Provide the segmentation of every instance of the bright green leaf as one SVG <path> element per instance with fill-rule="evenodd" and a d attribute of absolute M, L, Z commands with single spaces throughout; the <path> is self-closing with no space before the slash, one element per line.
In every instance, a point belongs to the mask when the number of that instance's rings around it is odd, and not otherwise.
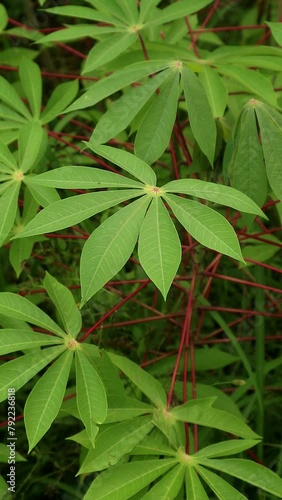
<path fill-rule="evenodd" d="M 79 5 L 64 5 L 64 6 L 49 8 L 48 11 L 52 14 L 56 14 L 61 16 L 65 16 L 85 19 L 93 21 L 98 21 L 106 23 L 115 23 L 116 19 L 103 12 L 96 10 L 92 8 L 86 7 Z"/>
<path fill-rule="evenodd" d="M 193 13 L 198 11 L 204 7 L 211 3 L 212 0 L 183 0 L 178 2 L 174 3 L 163 9 L 158 12 L 153 18 L 146 22 L 146 26 L 158 26 L 165 23 L 188 16 Z"/>
<path fill-rule="evenodd" d="M 8 23 L 8 15 L 6 10 L 4 6 L 5 5 L 0 4 L 0 31 L 4 31 L 6 26 Z"/>
<path fill-rule="evenodd" d="M 246 450 L 258 444 L 258 440 L 236 440 L 232 439 L 234 440 L 225 441 L 210 445 L 202 449 L 192 456 L 196 458 L 201 457 L 205 458 L 226 456 L 236 454 Z"/>
<path fill-rule="evenodd" d="M 40 126 L 38 122 L 34 121 L 30 121 L 22 127 L 19 133 L 19 166 L 22 171 L 26 172 L 36 166 L 39 158 L 40 160 L 43 152 L 44 154 L 44 142 L 46 145 L 46 131 Z"/>
<path fill-rule="evenodd" d="M 88 73 L 108 63 L 117 57 L 132 45 L 138 39 L 136 33 L 125 32 L 125 34 L 116 34 L 106 38 L 103 40 L 95 44 L 88 54 L 83 72 L 83 74 Z"/>
<path fill-rule="evenodd" d="M 140 401 L 127 397 L 117 396 L 113 396 L 108 398 L 108 405 L 109 403 L 108 411 L 105 423 L 110 423 L 125 421 L 141 415 L 151 413 L 154 411 L 154 407 Z"/>
<path fill-rule="evenodd" d="M 0 99 L 26 118 L 27 120 L 31 119 L 31 115 L 26 107 L 23 103 L 18 94 L 14 89 L 13 87 L 4 77 L 0 76 Z"/>
<path fill-rule="evenodd" d="M 179 492 L 183 482 L 185 471 L 185 466 L 179 464 L 176 466 L 166 474 L 151 488 L 149 492 L 142 497 L 145 500 L 150 500 L 163 499 L 167 498 L 172 499 L 176 498 Z"/>
<path fill-rule="evenodd" d="M 24 178 L 24 182 L 28 187 L 34 199 L 38 204 L 39 205 L 43 207 L 46 207 L 55 203 L 59 201 L 60 200 L 60 196 L 59 195 L 55 189 L 43 186 L 37 185 L 33 187 L 33 185 L 30 181 L 31 176 L 25 176 Z"/>
<path fill-rule="evenodd" d="M 14 182 L 7 188 L 0 198 L 0 212 L 1 216 L 0 221 L 0 247 L 4 243 L 10 232 L 13 226 L 18 206 L 18 196 L 20 188 L 20 182 Z"/>
<path fill-rule="evenodd" d="M 62 83 L 55 88 L 42 114 L 41 119 L 41 123 L 45 124 L 51 121 L 62 113 L 68 105 L 72 102 L 76 95 L 78 91 L 78 80 L 74 80 L 74 81 Z"/>
<path fill-rule="evenodd" d="M 22 61 L 19 67 L 19 75 L 23 90 L 25 95 L 28 100 L 32 114 L 35 118 L 39 118 L 41 111 L 42 89 L 42 82 L 40 69 L 38 65 L 34 62 L 28 59 Z"/>
<path fill-rule="evenodd" d="M 61 344 L 62 340 L 56 337 L 41 333 L 28 330 L 20 329 L 0 329 L 0 356 L 7 354 L 20 350 L 31 349 L 42 346 L 48 346 L 54 344 Z"/>
<path fill-rule="evenodd" d="M 7 172 L 17 170 L 18 166 L 16 161 L 14 157 L 11 153 L 7 146 L 1 142 L 0 143 L 0 162 L 4 164 L 8 168 Z M 0 169 L 1 173 L 2 171 L 2 166 Z"/>
<path fill-rule="evenodd" d="M 208 470 L 200 466 L 196 466 L 195 469 L 214 492 L 219 500 L 224 500 L 228 499 L 237 500 L 247 500 L 247 498 L 222 478 Z"/>
<path fill-rule="evenodd" d="M 186 491 L 186 495 L 187 499 L 192 500 L 209 500 L 209 499 L 201 482 L 195 470 L 192 466 L 188 466 L 186 470 L 185 481 Z"/>
<path fill-rule="evenodd" d="M 267 20 L 267 23 L 271 30 L 272 34 L 279 45 L 282 46 L 282 27 L 280 22 L 274 23 L 276 22 L 268 22 Z"/>
<path fill-rule="evenodd" d="M 208 66 L 204 66 L 203 71 L 199 73 L 199 77 L 203 85 L 211 107 L 214 118 L 223 117 L 227 104 L 228 96 L 228 92 L 225 85 L 223 80 L 216 71 L 212 69 Z M 204 131 L 207 132 L 208 128 L 207 123 L 206 123 Z"/>

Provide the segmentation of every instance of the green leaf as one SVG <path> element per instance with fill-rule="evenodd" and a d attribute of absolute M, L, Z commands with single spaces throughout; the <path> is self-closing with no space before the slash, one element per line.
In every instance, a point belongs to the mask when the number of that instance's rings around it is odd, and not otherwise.
<path fill-rule="evenodd" d="M 84 245 L 81 257 L 80 269 L 82 293 L 81 307 L 114 276 L 121 270 L 126 263 L 133 252 L 144 216 L 151 199 L 150 197 L 145 195 L 140 199 L 121 209 L 104 222 L 93 232 Z"/>
<path fill-rule="evenodd" d="M 27 120 L 31 119 L 31 116 L 28 110 L 21 100 L 18 94 L 14 89 L 13 87 L 4 77 L 0 76 L 0 99 L 14 109 L 19 113 L 24 116 Z"/>
<path fill-rule="evenodd" d="M 54 90 L 41 116 L 41 123 L 44 124 L 48 123 L 61 114 L 65 109 L 73 100 L 77 94 L 78 90 L 78 80 L 74 80 L 74 81 L 63 83 L 57 86 Z"/>
<path fill-rule="evenodd" d="M 95 443 L 95 448 L 89 451 L 79 471 L 79 474 L 103 470 L 117 463 L 124 455 L 129 454 L 138 443 L 152 430 L 153 426 L 151 422 L 151 417 L 144 416 L 120 423 L 103 426 L 99 433 Z"/>
<path fill-rule="evenodd" d="M 195 466 L 196 470 L 216 495 L 219 500 L 225 500 L 229 498 L 233 500 L 247 500 L 247 498 L 234 488 L 227 482 L 223 478 L 200 466 Z"/>
<path fill-rule="evenodd" d="M 82 351 L 77 350 L 76 355 L 76 393 L 77 405 L 80 417 L 85 427 L 90 440 L 93 446 L 97 432 L 96 429 L 96 424 L 100 424 L 103 423 L 107 415 L 107 400 L 105 388 L 101 379 L 95 368 Z"/>
<path fill-rule="evenodd" d="M 12 266 L 18 278 L 23 270 L 25 266 L 25 261 L 29 259 L 31 255 L 33 249 L 34 243 L 45 240 L 45 238 L 40 236 L 32 237 L 20 240 L 12 241 L 9 253 L 9 259 Z"/>
<path fill-rule="evenodd" d="M 142 1 L 140 5 L 140 13 L 139 22 L 142 23 L 146 20 L 147 16 L 149 17 L 153 10 L 153 13 L 156 13 L 156 11 L 154 11 L 154 7 L 155 7 L 159 4 L 161 0 L 142 0 Z"/>
<path fill-rule="evenodd" d="M 151 185 L 156 185 L 156 176 L 152 168 L 146 163 L 131 153 L 126 151 L 108 146 L 99 146 L 89 142 L 87 145 L 92 151 L 96 153 L 122 168 L 124 170 L 128 172 L 133 176 L 140 180 L 143 183 Z"/>
<path fill-rule="evenodd" d="M 33 187 L 33 185 L 30 181 L 31 176 L 25 176 L 24 181 L 24 182 L 28 187 L 34 199 L 38 204 L 39 205 L 43 207 L 46 207 L 55 203 L 59 201 L 60 200 L 60 196 L 59 195 L 55 189 L 37 185 Z"/>
<path fill-rule="evenodd" d="M 65 330 L 71 337 L 76 338 L 82 327 L 82 322 L 81 315 L 76 304 L 73 296 L 69 289 L 65 286 L 60 283 L 52 276 L 47 272 L 46 272 L 44 280 L 43 285 L 52 301 L 56 307 L 61 321 L 63 325 Z"/>
<path fill-rule="evenodd" d="M 184 92 L 191 128 L 194 136 L 199 145 L 200 148 L 208 158 L 211 164 L 213 164 L 215 152 L 216 140 L 216 126 L 211 107 L 203 85 L 199 78 L 195 74 L 195 73 L 183 65 L 182 70 L 182 79 L 184 88 Z"/>
<path fill-rule="evenodd" d="M 30 379 L 62 353 L 65 349 L 65 346 L 55 346 L 43 350 L 30 353 L 3 364 L 0 367 L 1 386 L 0 393 L 0 402 L 4 401 L 8 395 L 8 388 L 14 388 L 16 392 L 27 383 Z"/>
<path fill-rule="evenodd" d="M 185 469 L 185 465 L 178 464 L 171 470 L 160 479 L 150 490 L 150 491 L 143 496 L 142 499 L 147 500 L 165 499 L 166 498 L 172 499 L 176 498 L 179 492 L 182 485 L 184 479 Z"/>
<path fill-rule="evenodd" d="M 214 428 L 231 433 L 246 439 L 259 439 L 259 436 L 246 424 L 239 418 L 229 413 L 216 409 L 211 406 L 213 403 L 213 398 L 206 398 L 204 399 L 194 400 L 174 408 L 170 413 L 178 420 Z M 206 408 L 210 401 L 210 408 Z"/>
<path fill-rule="evenodd" d="M 44 143 L 46 143 L 46 131 L 40 126 L 38 122 L 31 120 L 26 124 L 22 127 L 19 133 L 19 166 L 22 172 L 26 172 L 36 166 L 39 158 L 41 159 L 42 153 L 44 153 Z"/>
<path fill-rule="evenodd" d="M 148 164 L 154 163 L 164 152 L 169 142 L 175 121 L 177 111 L 179 90 L 179 72 L 175 71 L 166 81 L 162 86 L 159 93 L 155 97 L 144 118 L 138 130 L 135 141 L 135 154 Z"/>
<path fill-rule="evenodd" d="M 273 191 L 278 198 L 282 201 L 282 165 L 281 156 L 282 148 L 281 144 L 282 132 L 282 118 L 279 113 L 265 106 L 261 103 L 257 102 L 255 107 L 260 129 L 263 153 L 266 166 L 266 171 L 269 183 Z"/>
<path fill-rule="evenodd" d="M 253 214 L 258 215 L 264 218 L 267 218 L 258 206 L 247 196 L 238 190 L 225 185 L 217 184 L 196 179 L 183 179 L 172 181 L 162 186 L 161 191 L 186 194 L 211 201 L 216 203 L 225 205 L 235 209 L 236 210 Z"/>
<path fill-rule="evenodd" d="M 236 440 L 232 439 L 234 440 L 225 441 L 210 445 L 202 449 L 192 456 L 196 458 L 201 457 L 199 458 L 221 457 L 236 454 L 246 450 L 258 444 L 258 440 Z"/>
<path fill-rule="evenodd" d="M 28 100 L 32 113 L 35 118 L 39 118 L 41 112 L 42 90 L 42 82 L 40 69 L 38 65 L 34 62 L 28 59 L 22 61 L 19 67 L 19 75 L 22 87 L 25 95 Z"/>
<path fill-rule="evenodd" d="M 24 420 L 29 446 L 29 453 L 36 445 L 49 429 L 57 416 L 61 406 L 65 393 L 71 367 L 73 355 L 73 351 L 68 350 L 57 359 L 40 378 L 29 395 L 26 401 L 24 411 Z"/>
<path fill-rule="evenodd" d="M 186 495 L 187 499 L 192 500 L 209 500 L 209 499 L 195 470 L 193 467 L 189 466 L 186 470 L 185 483 L 186 491 Z"/>
<path fill-rule="evenodd" d="M 223 254 L 230 256 L 242 262 L 244 262 L 241 252 L 240 246 L 235 232 L 229 222 L 220 214 L 208 207 L 197 202 L 181 198 L 174 195 L 165 195 L 164 197 L 170 206 L 175 216 L 192 237 L 205 246 Z"/>
<path fill-rule="evenodd" d="M 5 329 L 0 329 L 0 356 L 10 353 L 27 349 L 31 349 L 42 346 L 48 346 L 54 344 L 61 344 L 62 340 L 58 338 L 45 334 L 23 329 L 12 329 L 9 328 Z"/>
<path fill-rule="evenodd" d="M 134 455 L 154 455 L 175 456 L 176 452 L 170 445 L 169 447 L 168 441 L 163 434 L 159 430 L 155 428 L 153 432 L 149 435 L 144 438 L 134 449 L 132 453 Z"/>
<path fill-rule="evenodd" d="M 64 42 L 71 41 L 80 40 L 86 37 L 97 38 L 99 39 L 101 36 L 113 33 L 120 31 L 113 27 L 102 27 L 89 24 L 78 24 L 73 26 L 67 27 L 63 29 L 57 30 L 40 39 L 40 44 L 45 44 L 55 42 Z"/>
<path fill-rule="evenodd" d="M 223 80 L 216 71 L 212 69 L 208 66 L 203 66 L 203 70 L 199 74 L 199 78 L 203 85 L 211 107 L 214 118 L 223 117 L 227 105 L 228 97 L 228 92 L 225 85 Z M 204 130 L 207 131 L 207 123 Z"/>
<path fill-rule="evenodd" d="M 176 2 L 161 10 L 153 18 L 146 22 L 145 26 L 157 26 L 174 20 L 179 19 L 194 13 L 198 11 L 207 5 L 211 3 L 212 0 L 181 0 L 183 1 Z"/>
<path fill-rule="evenodd" d="M 119 188 L 140 188 L 144 187 L 141 183 L 118 174 L 97 168 L 78 166 L 69 166 L 65 167 L 62 167 L 28 178 L 28 185 L 38 185 L 48 187 L 53 187 L 67 189 L 93 189 L 110 188 L 114 187 Z M 112 149 L 118 153 L 121 151 L 114 148 L 105 147 L 111 150 Z M 131 157 L 124 156 L 128 161 Z"/>
<path fill-rule="evenodd" d="M 254 107 L 249 105 L 245 110 L 236 130 L 235 145 L 235 149 L 230 164 L 230 176 L 232 186 L 245 194 L 255 202 L 258 206 L 262 206 L 266 198 L 267 190 L 267 182 L 261 144 L 259 140 Z"/>
<path fill-rule="evenodd" d="M 141 265 L 150 279 L 151 279 L 160 291 L 165 299 L 172 282 L 177 272 L 181 259 L 181 244 L 177 232 L 168 212 L 159 196 L 155 196 L 148 210 L 141 227 L 138 245 L 138 254 Z"/>
<path fill-rule="evenodd" d="M 82 74 L 88 73 L 108 63 L 117 57 L 132 45 L 138 39 L 136 33 L 131 33 L 125 32 L 125 34 L 119 34 L 113 35 L 95 44 L 88 54 L 85 64 L 84 69 Z"/>
<path fill-rule="evenodd" d="M 140 190 L 122 190 L 118 191 L 112 191 L 97 193 L 89 193 L 68 198 L 59 201 L 45 208 L 40 212 L 36 216 L 24 229 L 21 233 L 16 236 L 18 238 L 26 237 L 60 230 L 74 225 L 98 213 L 124 201 L 140 195 Z"/>
<path fill-rule="evenodd" d="M 0 313 L 9 316 L 22 320 L 40 327 L 45 329 L 65 339 L 66 335 L 56 323 L 40 309 L 26 298 L 22 296 L 12 293 L 8 292 L 0 293 Z"/>
<path fill-rule="evenodd" d="M 108 411 L 105 423 L 109 423 L 120 422 L 126 420 L 131 419 L 140 415 L 151 413 L 155 410 L 152 406 L 132 398 L 119 396 L 113 396 L 108 398 L 108 405 L 109 403 Z"/>
<path fill-rule="evenodd" d="M 136 364 L 126 358 L 112 353 L 108 353 L 111 360 L 147 397 L 151 401 L 158 407 L 162 408 L 166 406 L 166 394 L 163 388 L 159 382 Z"/>
<path fill-rule="evenodd" d="M 10 232 L 13 226 L 18 206 L 18 196 L 20 189 L 20 182 L 13 182 L 5 191 L 0 198 L 0 212 L 1 216 L 0 221 L 0 247 L 4 243 Z"/>
<path fill-rule="evenodd" d="M 158 88 L 168 77 L 171 73 L 172 69 L 168 69 L 159 73 L 153 78 L 149 79 L 142 85 L 135 87 L 133 87 L 120 98 L 111 105 L 109 109 L 102 117 L 95 128 L 89 141 L 95 144 L 100 144 L 108 142 L 110 139 L 115 137 L 130 124 L 137 114 L 143 107 Z"/>
<path fill-rule="evenodd" d="M 177 460 L 172 458 L 170 459 L 137 461 L 115 466 L 104 472 L 97 477 L 92 484 L 84 497 L 84 500 L 100 500 L 113 499 L 126 500 L 156 479 L 157 478 L 162 475 L 176 464 Z"/>
<path fill-rule="evenodd" d="M 0 162 L 4 164 L 8 168 L 7 172 L 17 170 L 18 166 L 16 161 L 14 157 L 11 153 L 7 146 L 1 142 L 0 143 Z M 0 170 L 3 171 L 2 169 L 3 167 L 1 166 Z"/>
<path fill-rule="evenodd" d="M 129 65 L 122 69 L 115 72 L 109 76 L 101 79 L 93 84 L 87 91 L 64 111 L 68 112 L 76 110 L 80 110 L 94 105 L 108 96 L 133 83 L 138 81 L 143 78 L 166 68 L 170 65 L 170 61 L 159 60 L 161 61 L 143 61 Z"/>
<path fill-rule="evenodd" d="M 65 16 L 85 19 L 93 21 L 98 21 L 108 23 L 115 23 L 116 19 L 113 17 L 92 8 L 86 7 L 79 5 L 63 5 L 65 6 L 49 8 L 48 12 L 52 14 L 56 14 L 61 16 Z"/>
<path fill-rule="evenodd" d="M 0 4 L 0 31 L 4 31 L 8 22 L 8 15 L 6 10 L 4 6 L 5 5 Z"/>
<path fill-rule="evenodd" d="M 266 21 L 266 22 L 270 28 L 273 36 L 278 44 L 281 46 L 282 46 L 282 27 L 280 22 L 274 23 L 276 22 L 270 22 Z"/>
<path fill-rule="evenodd" d="M 252 461 L 243 459 L 227 459 L 221 460 L 211 459 L 213 460 L 204 459 L 198 462 L 203 466 L 218 470 L 238 478 L 274 495 L 282 499 L 282 479 L 272 471 L 261 465 Z"/>
<path fill-rule="evenodd" d="M 270 81 L 263 75 L 257 71 L 246 68 L 233 66 L 218 65 L 218 71 L 224 75 L 231 78 L 239 83 L 251 94 L 260 96 L 263 100 L 267 102 L 271 105 L 276 106 L 277 104 L 277 97 L 272 85 Z"/>
<path fill-rule="evenodd" d="M 137 7 L 137 2 L 134 0 L 118 0 L 118 5 L 124 14 L 124 21 L 129 24 L 135 25 L 137 23 L 139 15 Z"/>

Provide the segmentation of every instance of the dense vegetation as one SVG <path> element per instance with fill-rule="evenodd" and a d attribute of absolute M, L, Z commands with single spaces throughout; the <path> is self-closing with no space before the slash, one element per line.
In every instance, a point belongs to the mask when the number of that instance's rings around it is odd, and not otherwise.
<path fill-rule="evenodd" d="M 196 0 L 86 0 L 82 2 L 59 0 L 18 1 L 0 3 L 1 52 L 0 57 L 0 330 L 1 461 L 0 498 L 8 498 L 117 499 L 282 499 L 281 396 L 281 354 L 282 120 L 282 2 L 271 0 L 244 1 Z"/>

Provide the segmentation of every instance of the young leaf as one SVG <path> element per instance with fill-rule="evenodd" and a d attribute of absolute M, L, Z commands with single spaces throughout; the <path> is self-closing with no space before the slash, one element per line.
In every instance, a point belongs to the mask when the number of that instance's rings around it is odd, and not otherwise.
<path fill-rule="evenodd" d="M 178 19 L 182 18 L 191 14 L 198 11 L 207 5 L 211 3 L 212 0 L 183 0 L 172 4 L 158 12 L 153 18 L 146 22 L 145 26 L 158 26 L 165 23 Z"/>
<path fill-rule="evenodd" d="M 19 167 L 24 173 L 36 166 L 37 163 L 44 153 L 47 145 L 46 136 L 46 131 L 40 126 L 38 122 L 32 120 L 27 123 L 20 129 L 19 136 Z"/>
<path fill-rule="evenodd" d="M 0 143 L 0 162 L 4 164 L 8 168 L 7 172 L 17 170 L 18 166 L 16 161 L 14 157 L 11 153 L 7 146 L 1 142 Z M 1 171 L 3 171 L 2 168 L 1 166 Z"/>
<path fill-rule="evenodd" d="M 151 185 L 156 185 L 156 176 L 152 168 L 146 163 L 142 160 L 138 158 L 133 154 L 126 151 L 108 146 L 104 146 L 96 145 L 90 142 L 87 145 L 92 151 L 100 155 L 113 163 L 117 165 L 138 179 L 143 183 Z"/>
<path fill-rule="evenodd" d="M 16 294 L 8 292 L 4 292 L 0 294 L 0 313 L 9 316 L 22 320 L 40 327 L 45 329 L 61 337 L 65 338 L 66 334 L 63 331 L 54 321 L 35 305 L 26 298 Z"/>
<path fill-rule="evenodd" d="M 0 198 L 0 212 L 1 216 L 0 221 L 0 246 L 4 243 L 11 230 L 13 226 L 18 206 L 18 196 L 20 188 L 20 182 L 13 182 L 5 191 Z"/>
<path fill-rule="evenodd" d="M 79 166 L 70 166 L 66 167 L 62 167 L 28 178 L 28 185 L 38 185 L 48 187 L 53 187 L 67 189 L 88 189 L 115 188 L 140 188 L 144 187 L 141 183 L 118 174 L 100 169 L 96 168 Z M 107 147 L 107 148 L 112 149 L 118 153 L 120 150 Z"/>
<path fill-rule="evenodd" d="M 201 465 L 215 469 L 238 478 L 251 484 L 280 498 L 282 498 L 282 479 L 272 471 L 261 465 L 252 461 L 243 459 L 225 459 L 223 460 L 209 459 L 198 460 Z"/>
<path fill-rule="evenodd" d="M 165 407 L 167 398 L 164 389 L 158 381 L 145 371 L 136 364 L 126 358 L 112 353 L 108 353 L 111 360 L 147 397 L 149 399 L 158 407 L 162 408 Z"/>
<path fill-rule="evenodd" d="M 244 262 L 238 240 L 235 231 L 226 219 L 220 214 L 206 206 L 194 201 L 188 200 L 172 195 L 165 195 L 164 197 L 170 206 L 174 214 L 179 221 L 189 233 L 193 237 L 202 244 L 209 248 L 238 260 Z"/>
<path fill-rule="evenodd" d="M 267 102 L 271 105 L 276 106 L 277 104 L 277 97 L 270 81 L 263 75 L 257 71 L 247 68 L 232 66 L 218 65 L 218 71 L 224 75 L 231 78 L 236 81 L 240 83 L 243 87 L 247 89 L 249 93 L 260 96 L 263 100 Z"/>
<path fill-rule="evenodd" d="M 0 76 L 0 100 L 4 101 L 7 104 L 13 109 L 14 109 L 19 113 L 24 116 L 27 120 L 31 119 L 31 115 L 26 107 L 13 87 L 4 77 Z"/>
<path fill-rule="evenodd" d="M 198 476 L 194 468 L 190 466 L 186 468 L 185 482 L 186 490 L 186 495 L 187 499 L 192 500 L 209 500 L 209 498 L 206 493 Z"/>
<path fill-rule="evenodd" d="M 235 209 L 236 210 L 253 214 L 258 215 L 264 218 L 267 218 L 258 206 L 247 196 L 238 190 L 225 185 L 217 184 L 196 179 L 183 179 L 170 182 L 160 188 L 166 192 L 179 193 L 186 194 L 211 201 L 216 203 L 225 205 Z"/>
<path fill-rule="evenodd" d="M 38 65 L 34 62 L 25 58 L 19 66 L 19 74 L 23 90 L 25 95 L 28 100 L 33 116 L 38 119 L 40 115 L 41 111 L 42 89 L 42 82 L 40 69 Z"/>
<path fill-rule="evenodd" d="M 147 207 L 151 201 L 150 197 L 145 195 L 140 199 L 121 209 L 109 218 L 96 229 L 85 243 L 82 253 L 80 267 L 82 294 L 81 307 L 115 275 L 121 270 L 129 258 L 133 251 Z"/>
<path fill-rule="evenodd" d="M 133 83 L 149 75 L 157 72 L 166 68 L 170 65 L 170 61 L 159 60 L 161 61 L 143 61 L 129 65 L 122 69 L 115 72 L 109 76 L 101 79 L 93 84 L 87 91 L 65 110 L 65 113 L 79 109 L 80 110 L 94 105 L 108 96 Z"/>
<path fill-rule="evenodd" d="M 23 231 L 16 236 L 16 238 L 28 237 L 34 235 L 43 234 L 52 231 L 57 231 L 74 225 L 100 212 L 129 199 L 140 196 L 140 190 L 121 190 L 119 191 L 111 191 L 85 194 L 63 199 L 45 208 L 37 214 L 35 218 L 27 224 Z"/>
<path fill-rule="evenodd" d="M 152 500 L 170 498 L 172 499 L 177 497 L 183 482 L 185 471 L 185 465 L 178 464 L 171 470 L 160 479 L 141 499 L 148 500 Z"/>
<path fill-rule="evenodd" d="M 94 144 L 100 144 L 108 142 L 111 138 L 115 137 L 128 126 L 158 88 L 168 77 L 171 73 L 172 69 L 168 69 L 159 73 L 153 78 L 149 79 L 142 85 L 135 87 L 133 87 L 119 99 L 113 103 L 107 112 L 102 117 L 95 128 L 90 140 Z"/>
<path fill-rule="evenodd" d="M 155 196 L 148 210 L 141 227 L 138 246 L 138 254 L 141 265 L 150 279 L 151 279 L 160 291 L 165 299 L 169 289 L 178 269 L 181 259 L 181 244 L 177 232 L 168 212 L 159 196 Z"/>
<path fill-rule="evenodd" d="M 74 81 L 62 83 L 55 88 L 41 116 L 41 123 L 44 124 L 48 123 L 51 121 L 64 111 L 67 106 L 72 102 L 76 95 L 78 91 L 78 80 L 74 80 Z"/>
<path fill-rule="evenodd" d="M 105 388 L 101 379 L 95 368 L 82 351 L 77 350 L 76 355 L 76 393 L 77 405 L 81 420 L 85 426 L 88 435 L 93 447 L 97 432 L 96 431 L 96 424 L 100 424 L 104 422 L 107 414 L 107 401 Z"/>
<path fill-rule="evenodd" d="M 55 344 L 61 344 L 63 341 L 59 338 L 41 333 L 36 332 L 25 329 L 10 329 L 9 328 L 0 330 L 0 356 L 10 353 L 27 349 L 31 349 L 42 346 L 47 346 Z"/>
<path fill-rule="evenodd" d="M 219 500 L 225 500 L 229 498 L 233 500 L 247 500 L 247 498 L 222 478 L 215 474 L 200 466 L 195 466 L 195 469 L 214 492 Z"/>
<path fill-rule="evenodd" d="M 100 471 L 109 467 L 117 463 L 124 455 L 129 454 L 138 443 L 152 430 L 153 426 L 151 422 L 151 417 L 143 416 L 145 417 L 137 417 L 131 420 L 115 424 L 107 425 L 101 429 L 95 443 L 95 448 L 90 449 L 79 471 L 79 474 L 89 473 L 95 471 Z"/>
<path fill-rule="evenodd" d="M 114 466 L 101 474 L 94 480 L 83 499 L 85 500 L 98 500 L 114 498 L 128 499 L 136 493 L 162 475 L 177 463 L 176 459 L 170 458 L 172 459 L 138 461 Z"/>
<path fill-rule="evenodd" d="M 228 92 L 222 78 L 218 74 L 215 70 L 212 69 L 208 66 L 203 66 L 203 71 L 199 73 L 199 78 L 203 85 L 211 107 L 214 118 L 223 117 L 227 104 L 228 96 Z M 206 131 L 208 130 L 207 123 L 204 130 Z"/>
<path fill-rule="evenodd" d="M 57 416 L 61 406 L 65 393 L 73 356 L 73 351 L 68 350 L 57 359 L 40 378 L 29 395 L 26 401 L 24 411 L 24 419 L 27 436 L 29 444 L 29 452 L 31 451 L 50 428 L 52 423 Z"/>
<path fill-rule="evenodd" d="M 86 60 L 84 69 L 82 74 L 88 73 L 108 63 L 117 57 L 134 43 L 137 39 L 136 33 L 125 32 L 125 33 L 113 35 L 97 43 L 90 51 L 88 55 Z"/>
<path fill-rule="evenodd" d="M 82 323 L 81 315 L 75 302 L 72 294 L 68 288 L 60 283 L 52 276 L 47 272 L 46 272 L 44 280 L 43 285 L 52 301 L 56 307 L 61 321 L 63 325 L 65 330 L 71 337 L 76 338 L 81 329 Z"/>
<path fill-rule="evenodd" d="M 246 424 L 239 418 L 229 413 L 210 407 L 207 412 L 206 403 L 213 398 L 208 398 L 201 400 L 194 400 L 174 408 L 171 412 L 174 417 L 178 420 L 197 424 L 222 430 L 247 439 L 259 439 L 259 436 Z"/>
<path fill-rule="evenodd" d="M 197 458 L 201 457 L 205 458 L 226 456 L 236 454 L 251 448 L 252 447 L 257 445 L 259 441 L 251 440 L 236 440 L 232 439 L 234 440 L 225 441 L 210 445 L 202 449 L 192 456 Z"/>
<path fill-rule="evenodd" d="M 211 164 L 213 164 L 216 144 L 216 126 L 211 107 L 204 88 L 200 79 L 196 76 L 194 72 L 189 69 L 184 65 L 182 68 L 182 77 L 184 92 L 191 128 L 194 136 L 199 145 L 200 148 L 208 158 Z"/>
<path fill-rule="evenodd" d="M 1 387 L 0 392 L 0 402 L 6 400 L 8 395 L 8 388 L 13 387 L 17 391 L 27 383 L 30 379 L 62 353 L 65 349 L 65 346 L 54 346 L 43 350 L 30 353 L 5 363 L 0 366 Z"/>
<path fill-rule="evenodd" d="M 179 72 L 175 71 L 166 81 L 160 90 L 159 94 L 156 95 L 143 120 L 138 130 L 135 141 L 135 154 L 148 164 L 154 163 L 164 152 L 169 142 L 176 117 L 178 103 L 179 85 Z"/>

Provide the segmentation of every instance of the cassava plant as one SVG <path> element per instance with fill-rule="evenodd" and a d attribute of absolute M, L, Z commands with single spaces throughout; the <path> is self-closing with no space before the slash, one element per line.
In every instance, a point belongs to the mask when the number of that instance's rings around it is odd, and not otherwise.
<path fill-rule="evenodd" d="M 270 431 L 279 416 L 277 374 L 281 366 L 281 290 L 277 276 L 281 275 L 282 195 L 282 134 L 281 97 L 282 30 L 278 21 L 281 12 L 274 1 L 250 2 L 238 7 L 218 0 L 86 0 L 80 3 L 38 0 L 37 23 L 31 24 L 0 3 L 1 52 L 0 103 L 0 265 L 0 396 L 16 409 L 6 420 L 3 404 L 3 443 L 17 435 L 17 480 L 13 485 L 5 468 L 0 481 L 1 498 L 39 496 L 46 491 L 61 498 L 114 499 L 212 499 L 282 498 L 281 442 Z M 52 449 L 59 444 L 62 451 L 70 448 L 73 458 Z M 6 448 L 0 450 L 0 460 L 10 463 Z M 32 462 L 37 479 L 25 472 Z M 46 473 L 46 455 L 50 457 L 46 482 L 40 477 Z M 53 84 L 55 78 L 70 80 Z M 227 34 L 236 33 L 230 44 Z M 60 73 L 54 71 L 59 60 Z M 53 454 L 57 466 L 51 467 Z"/>

